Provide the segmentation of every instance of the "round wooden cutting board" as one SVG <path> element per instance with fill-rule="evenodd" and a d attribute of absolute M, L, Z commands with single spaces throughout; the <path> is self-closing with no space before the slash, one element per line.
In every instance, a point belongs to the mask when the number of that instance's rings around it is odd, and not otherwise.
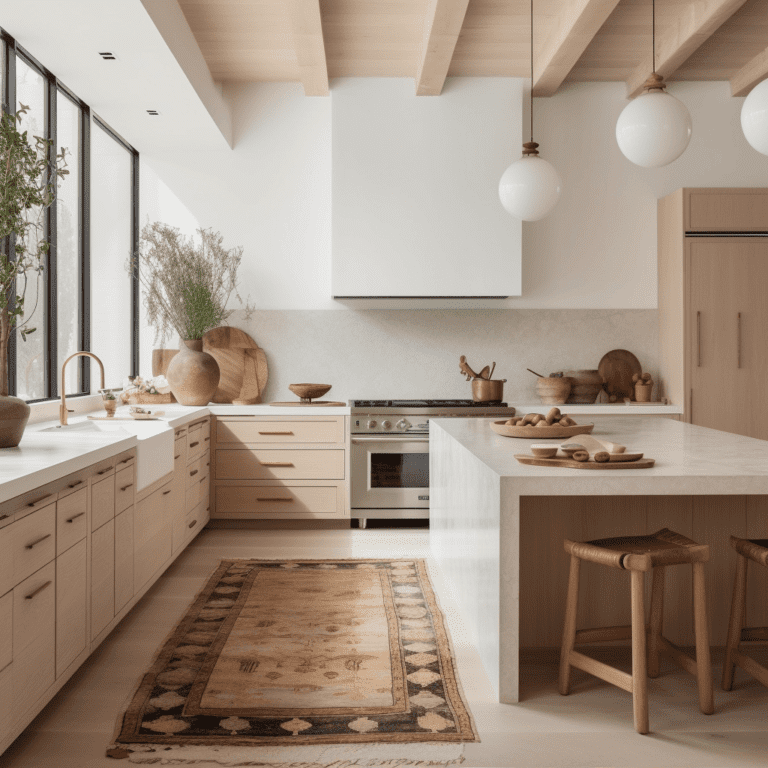
<path fill-rule="evenodd" d="M 642 366 L 634 354 L 626 350 L 618 349 L 606 353 L 601 360 L 598 367 L 599 374 L 603 377 L 605 390 L 609 396 L 615 396 L 616 400 L 620 402 L 626 397 L 635 400 L 634 384 L 632 379 L 634 374 L 642 374 Z"/>
<path fill-rule="evenodd" d="M 207 332 L 203 338 L 203 349 L 215 358 L 219 366 L 221 374 L 219 385 L 211 401 L 215 403 L 231 403 L 239 405 L 256 404 L 262 402 L 261 395 L 266 386 L 268 378 L 268 368 L 265 353 L 247 333 L 234 327 L 222 326 Z"/>

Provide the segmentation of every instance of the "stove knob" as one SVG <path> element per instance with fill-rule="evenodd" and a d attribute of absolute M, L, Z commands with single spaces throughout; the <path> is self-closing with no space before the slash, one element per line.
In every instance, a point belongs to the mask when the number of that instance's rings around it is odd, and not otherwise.
<path fill-rule="evenodd" d="M 390 429 L 392 425 L 390 421 L 389 420 L 386 420 L 382 421 L 381 425 L 383 429 Z"/>
<path fill-rule="evenodd" d="M 369 420 L 367 423 L 367 428 L 372 429 L 374 429 L 377 425 L 377 421 L 375 420 Z"/>
<path fill-rule="evenodd" d="M 398 430 L 404 431 L 408 429 L 411 425 L 409 421 L 405 419 L 401 419 L 401 420 L 397 422 L 396 426 Z"/>

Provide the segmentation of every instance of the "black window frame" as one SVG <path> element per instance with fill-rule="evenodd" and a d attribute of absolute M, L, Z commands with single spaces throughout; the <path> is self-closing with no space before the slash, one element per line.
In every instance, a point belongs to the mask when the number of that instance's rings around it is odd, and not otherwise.
<path fill-rule="evenodd" d="M 16 56 L 44 77 L 46 113 L 45 118 L 46 138 L 54 140 L 49 151 L 49 160 L 54 162 L 57 151 L 57 99 L 59 94 L 70 100 L 80 111 L 78 251 L 80 275 L 78 304 L 80 351 L 91 351 L 91 258 L 90 247 L 91 231 L 90 210 L 91 188 L 91 121 L 95 123 L 131 154 L 131 252 L 136 253 L 139 243 L 139 152 L 103 120 L 91 111 L 90 107 L 0 27 L 0 42 L 4 59 L 2 93 L 3 97 L 2 110 L 5 114 L 15 112 L 16 98 Z M 44 368 L 45 397 L 26 401 L 31 404 L 60 399 L 59 382 L 63 359 L 59 359 L 57 328 L 57 206 L 56 201 L 45 211 L 45 235 L 51 246 L 46 261 L 46 303 L 43 320 L 46 336 Z M 138 376 L 139 360 L 139 277 L 135 272 L 130 278 L 131 308 L 131 347 L 130 376 Z M 69 397 L 90 396 L 90 359 L 80 356 L 78 363 L 78 392 L 65 394 Z M 13 333 L 9 341 L 8 356 L 9 394 L 16 395 L 16 360 L 17 334 Z M 0 245 L 13 259 L 14 253 L 13 238 L 9 238 Z"/>

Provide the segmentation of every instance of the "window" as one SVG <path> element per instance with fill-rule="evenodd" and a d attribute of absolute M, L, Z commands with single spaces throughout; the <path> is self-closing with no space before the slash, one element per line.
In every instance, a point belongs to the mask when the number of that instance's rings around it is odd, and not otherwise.
<path fill-rule="evenodd" d="M 138 153 L 102 121 L 92 116 L 89 107 L 1 29 L 0 79 L 4 112 L 16 112 L 22 103 L 29 108 L 21 127 L 31 138 L 36 135 L 53 140 L 56 153 L 66 147 L 68 175 L 60 182 L 55 204 L 44 212 L 44 230 L 51 245 L 44 268 L 39 275 L 29 275 L 25 304 L 30 312 L 34 307 L 33 323 L 36 330 L 23 341 L 17 332 L 9 345 L 9 392 L 31 402 L 60 396 L 61 364 L 77 350 L 92 351 L 105 362 L 107 386 L 119 386 L 126 376 L 137 374 L 138 348 L 138 284 L 125 268 L 138 243 Z M 95 393 L 99 386 L 98 366 L 83 357 L 67 366 L 65 386 L 66 395 Z M 2 243 L 3 250 L 14 258 L 15 243 Z"/>

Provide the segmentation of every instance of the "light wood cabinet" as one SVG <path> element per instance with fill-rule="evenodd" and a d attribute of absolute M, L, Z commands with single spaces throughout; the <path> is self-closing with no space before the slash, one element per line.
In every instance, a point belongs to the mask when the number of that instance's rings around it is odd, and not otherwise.
<path fill-rule="evenodd" d="M 87 533 L 87 506 L 88 490 L 84 488 L 59 500 L 56 506 L 57 528 L 56 547 L 57 555 L 61 554 L 85 538 Z"/>
<path fill-rule="evenodd" d="M 301 480 L 322 479 L 339 480 L 344 478 L 344 450 L 328 450 L 324 451 L 309 449 L 288 449 L 274 450 L 260 449 L 234 450 L 220 449 L 217 455 L 217 479 L 292 480 Z"/>
<path fill-rule="evenodd" d="M 765 300 L 765 286 L 768 282 L 768 236 L 739 236 L 739 232 L 768 232 L 768 189 L 681 189 L 659 201 L 659 306 L 661 363 L 660 380 L 662 395 L 685 408 L 684 419 L 690 423 L 762 439 L 768 439 L 768 391 L 765 386 L 768 364 L 763 337 L 768 328 L 768 306 Z"/>
<path fill-rule="evenodd" d="M 56 504 L 50 504 L 45 508 L 18 521 L 12 526 L 13 534 L 13 582 L 17 584 L 54 559 L 56 552 Z"/>
<path fill-rule="evenodd" d="M 13 695 L 12 666 L 10 664 L 0 671 L 0 743 L 8 739 L 12 731 Z"/>
<path fill-rule="evenodd" d="M 113 475 L 112 475 L 93 483 L 91 487 L 91 532 L 95 531 L 106 523 L 106 522 L 114 517 L 115 507 L 115 479 Z"/>
<path fill-rule="evenodd" d="M 115 524 L 113 519 L 92 533 L 91 542 L 91 637 L 95 637 L 101 633 L 115 616 Z"/>
<path fill-rule="evenodd" d="M 87 545 L 84 537 L 79 543 L 71 547 L 57 557 L 56 564 L 56 676 L 58 679 L 86 648 L 88 640 L 87 613 L 88 586 L 87 581 Z"/>
<path fill-rule="evenodd" d="M 134 508 L 132 506 L 115 516 L 114 544 L 115 554 L 114 590 L 115 594 L 115 614 L 119 613 L 134 595 Z"/>
<path fill-rule="evenodd" d="M 159 488 L 136 504 L 134 524 L 134 582 L 137 590 L 141 589 L 172 555 L 172 519 L 165 505 L 163 492 L 170 489 L 170 482 Z"/>
<path fill-rule="evenodd" d="M 13 699 L 14 719 L 21 719 L 27 711 L 55 681 L 55 563 L 51 562 L 14 587 L 13 614 Z"/>
<path fill-rule="evenodd" d="M 322 420 L 308 417 L 300 419 L 275 421 L 271 420 L 248 421 L 240 420 L 220 420 L 217 432 L 217 442 L 222 446 L 229 443 L 241 444 L 252 443 L 269 443 L 273 444 L 292 443 L 344 443 L 344 420 L 337 418 Z"/>
<path fill-rule="evenodd" d="M 10 591 L 0 598 L 0 669 L 6 668 L 12 661 L 12 655 L 13 625 L 12 621 L 13 613 L 13 591 Z"/>

